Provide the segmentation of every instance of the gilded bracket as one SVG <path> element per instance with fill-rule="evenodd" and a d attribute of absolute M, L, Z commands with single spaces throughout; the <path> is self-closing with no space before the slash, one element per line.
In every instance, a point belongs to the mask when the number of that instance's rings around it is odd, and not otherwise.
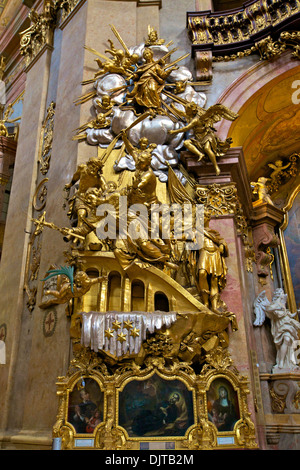
<path fill-rule="evenodd" d="M 48 46 L 52 47 L 53 43 L 53 33 L 56 23 L 56 12 L 55 12 L 53 0 L 44 0 L 43 9 L 42 13 L 38 13 L 33 7 L 30 11 L 29 16 L 31 23 L 30 27 L 20 33 L 21 38 L 20 41 L 20 53 L 25 59 L 26 66 L 28 66 L 38 54 L 44 46 Z"/>

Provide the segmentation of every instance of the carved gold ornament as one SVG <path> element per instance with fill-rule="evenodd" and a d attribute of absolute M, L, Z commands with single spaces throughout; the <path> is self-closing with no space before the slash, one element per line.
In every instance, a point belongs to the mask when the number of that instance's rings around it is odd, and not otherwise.
<path fill-rule="evenodd" d="M 45 0 L 42 13 L 39 13 L 32 7 L 28 16 L 32 24 L 25 30 L 20 33 L 21 38 L 20 41 L 20 54 L 24 56 L 26 65 L 29 65 L 32 60 L 34 59 L 44 46 L 52 46 L 53 38 L 53 31 L 55 27 L 55 22 L 56 16 L 54 8 L 54 4 L 52 0 Z"/>
<path fill-rule="evenodd" d="M 263 60 L 268 59 L 278 56 L 287 49 L 292 49 L 292 57 L 299 58 L 299 42 L 300 36 L 298 31 L 282 31 L 283 24 L 288 20 L 295 20 L 299 14 L 299 3 L 292 1 L 285 2 L 283 7 L 280 3 L 262 3 L 258 1 L 253 1 L 237 9 L 231 10 L 224 12 L 198 12 L 188 13 L 188 32 L 195 51 L 200 51 L 204 48 L 208 50 L 214 47 L 214 61 L 227 61 L 245 57 L 257 52 Z M 270 35 L 267 36 L 270 27 L 274 32 L 278 31 L 279 38 L 273 39 Z M 244 42 L 246 47 L 242 51 L 240 46 Z"/>
<path fill-rule="evenodd" d="M 128 363 L 113 373 L 105 366 L 100 356 L 83 349 L 73 360 L 65 377 L 59 377 L 57 383 L 57 394 L 60 401 L 57 420 L 53 428 L 53 437 L 61 437 L 61 449 L 73 449 L 80 445 L 84 448 L 107 449 L 113 450 L 138 449 L 141 442 L 154 440 L 175 442 L 176 449 L 208 449 L 223 448 L 222 442 L 229 439 L 234 448 L 256 448 L 255 431 L 247 406 L 246 396 L 249 392 L 246 377 L 241 377 L 233 366 L 228 352 L 220 350 L 215 354 L 209 355 L 210 365 L 198 374 L 192 373 L 186 363 L 168 363 L 161 357 L 149 357 L 142 368 L 134 362 Z M 185 426 L 186 432 L 181 435 L 174 433 L 174 423 L 170 422 L 163 425 L 166 431 L 166 435 L 138 435 L 142 422 L 136 422 L 137 426 L 135 434 L 127 425 L 123 413 L 126 390 L 130 391 L 130 406 L 134 406 L 135 394 L 135 387 L 139 384 L 152 394 L 160 382 L 174 388 L 169 395 L 170 403 L 177 403 L 181 410 L 181 426 Z M 208 401 L 211 385 L 217 382 L 228 388 L 238 401 L 239 416 L 236 416 L 234 428 L 229 431 L 219 431 L 214 423 L 208 415 Z M 96 400 L 95 390 L 98 390 L 98 397 L 102 396 L 100 410 L 101 416 L 95 428 L 90 428 L 82 434 L 78 434 L 72 420 L 74 405 L 73 396 L 78 395 L 80 390 L 88 392 L 90 401 Z M 188 395 L 191 405 L 188 412 L 190 419 L 188 428 L 186 402 Z M 137 396 L 141 398 L 141 391 Z"/>

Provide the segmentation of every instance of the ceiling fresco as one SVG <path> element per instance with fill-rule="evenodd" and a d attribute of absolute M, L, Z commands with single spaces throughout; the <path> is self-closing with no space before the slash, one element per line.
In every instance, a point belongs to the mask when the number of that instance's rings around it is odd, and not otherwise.
<path fill-rule="evenodd" d="M 268 164 L 277 160 L 287 158 L 294 153 L 299 153 L 300 147 L 300 65 L 276 77 L 254 94 L 242 107 L 239 111 L 239 118 L 231 124 L 228 136 L 233 139 L 233 147 L 242 146 L 249 175 L 251 181 L 256 181 L 261 176 L 268 176 L 270 172 Z"/>

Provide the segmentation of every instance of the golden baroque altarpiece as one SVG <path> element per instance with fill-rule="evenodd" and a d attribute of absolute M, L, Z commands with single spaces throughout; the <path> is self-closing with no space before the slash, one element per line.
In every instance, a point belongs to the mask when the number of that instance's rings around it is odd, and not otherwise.
<path fill-rule="evenodd" d="M 86 45 L 86 49 L 93 54 L 98 68 L 92 79 L 82 82 L 91 89 L 76 100 L 75 106 L 90 101 L 95 115 L 74 132 L 73 140 L 98 147 L 98 157 L 79 165 L 72 178 L 63 188 L 70 227 L 59 227 L 46 219 L 47 175 L 50 163 L 55 103 L 51 103 L 42 130 L 39 164 L 40 173 L 34 198 L 35 217 L 28 255 L 25 289 L 32 307 L 37 301 L 33 284 L 36 277 L 30 257 L 35 256 L 38 270 L 39 237 L 45 227 L 60 231 L 69 248 L 65 252 L 66 266 L 50 266 L 44 277 L 43 294 L 39 307 L 46 310 L 53 305 L 64 304 L 70 321 L 73 357 L 66 376 L 58 378 L 57 393 L 60 401 L 57 419 L 53 429 L 53 437 L 61 442 L 61 448 L 132 449 L 145 448 L 148 442 L 164 441 L 169 449 L 211 449 L 225 445 L 238 448 L 257 448 L 255 430 L 247 404 L 248 380 L 239 374 L 230 356 L 228 329 L 237 330 L 235 314 L 229 310 L 220 295 L 226 284 L 228 245 L 218 232 L 209 226 L 217 206 L 222 214 L 234 214 L 248 254 L 248 269 L 251 270 L 253 253 L 248 230 L 234 186 L 214 186 L 205 190 L 195 182 L 180 160 L 179 154 L 184 151 L 192 160 L 211 165 L 217 181 L 220 172 L 219 161 L 230 148 L 231 139 L 220 140 L 213 125 L 222 119 L 235 120 L 239 116 L 219 103 L 205 109 L 206 95 L 196 91 L 192 73 L 180 63 L 187 55 L 171 60 L 176 49 L 158 37 L 157 32 L 149 26 L 147 39 L 141 44 L 129 48 L 112 25 L 113 38 L 104 54 Z M 33 45 L 39 41 L 37 25 L 41 18 L 33 15 L 33 24 L 24 34 L 20 44 L 30 60 Z M 162 214 L 158 215 L 155 236 L 146 237 L 152 221 L 152 208 L 162 204 L 170 206 L 167 237 Z M 200 217 L 197 206 L 202 206 L 202 243 L 191 249 L 189 243 L 197 243 L 196 219 Z M 189 237 L 185 232 L 179 214 L 184 207 L 191 208 Z M 45 29 L 52 20 L 52 10 L 44 14 Z M 221 196 L 222 205 L 215 201 Z"/>

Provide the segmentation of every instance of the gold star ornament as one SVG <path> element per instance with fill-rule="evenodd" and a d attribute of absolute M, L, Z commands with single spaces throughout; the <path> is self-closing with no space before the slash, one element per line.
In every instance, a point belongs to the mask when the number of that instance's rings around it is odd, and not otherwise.
<path fill-rule="evenodd" d="M 120 322 L 117 320 L 115 320 L 112 324 L 113 329 L 116 331 L 121 328 L 121 322 Z"/>
<path fill-rule="evenodd" d="M 125 321 L 124 321 L 123 325 L 125 329 L 126 328 L 128 330 L 132 329 L 133 327 L 133 325 L 131 321 L 129 320 Z"/>
<path fill-rule="evenodd" d="M 126 333 L 125 335 L 122 331 L 122 333 L 118 334 L 118 341 L 120 341 L 122 343 L 126 341 Z"/>
<path fill-rule="evenodd" d="M 112 331 L 109 327 L 106 331 L 105 329 L 105 337 L 109 339 L 113 337 L 114 335 L 113 329 Z"/>
<path fill-rule="evenodd" d="M 132 330 L 130 335 L 135 338 L 136 337 L 140 336 L 139 335 L 140 330 L 135 327 L 132 329 Z"/>

